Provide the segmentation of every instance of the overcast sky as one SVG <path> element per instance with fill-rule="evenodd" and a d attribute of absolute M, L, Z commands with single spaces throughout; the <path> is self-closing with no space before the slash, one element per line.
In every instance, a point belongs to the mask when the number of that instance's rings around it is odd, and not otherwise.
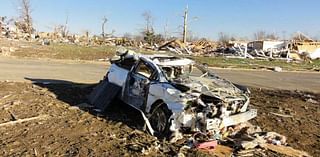
<path fill-rule="evenodd" d="M 294 32 L 299 31 L 303 32 L 312 37 L 320 38 L 320 13 L 319 8 L 320 4 L 320 0 L 160 0 L 62 0 L 31 0 L 33 12 L 32 13 L 35 26 L 38 31 L 51 31 L 54 25 L 64 24 L 68 14 L 69 18 L 69 27 L 72 33 L 81 33 L 87 30 L 93 33 L 100 34 L 101 30 L 101 22 L 104 15 L 109 19 L 106 25 L 107 32 L 115 30 L 116 35 L 122 35 L 127 32 L 133 34 L 137 34 L 145 24 L 141 14 L 146 11 L 150 11 L 155 18 L 154 23 L 155 28 L 158 33 L 163 33 L 166 22 L 169 30 L 173 35 L 179 35 L 183 21 L 182 17 L 184 9 L 187 5 L 189 6 L 190 30 L 199 37 L 205 37 L 217 40 L 218 32 L 224 32 L 232 36 L 252 38 L 254 32 L 261 30 L 277 33 L 281 37 L 285 36 L 290 37 Z M 16 17 L 19 4 L 17 0 L 1 0 L 0 9 L 0 16 Z M 192 20 L 195 16 L 198 20 Z"/>

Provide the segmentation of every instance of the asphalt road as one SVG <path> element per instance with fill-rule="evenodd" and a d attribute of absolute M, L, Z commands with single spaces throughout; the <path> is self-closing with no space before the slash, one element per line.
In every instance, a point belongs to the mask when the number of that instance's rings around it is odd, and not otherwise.
<path fill-rule="evenodd" d="M 109 65 L 107 63 L 99 62 L 70 61 L 64 60 L 22 59 L 6 57 L 0 57 L 0 80 L 16 81 L 20 82 L 25 81 L 30 81 L 30 79 L 44 79 L 68 81 L 83 83 L 94 83 L 102 79 L 106 72 Z M 211 69 L 220 76 L 236 83 L 249 86 L 271 89 L 299 90 L 320 93 L 320 72 L 276 72 L 268 71 L 246 70 L 222 69 Z"/>

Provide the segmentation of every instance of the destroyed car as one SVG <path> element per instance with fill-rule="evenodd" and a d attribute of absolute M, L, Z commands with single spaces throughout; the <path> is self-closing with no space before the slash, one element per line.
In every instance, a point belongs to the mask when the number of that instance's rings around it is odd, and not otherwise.
<path fill-rule="evenodd" d="M 179 138 L 183 132 L 200 132 L 209 133 L 213 135 L 219 134 L 222 129 L 247 121 L 257 116 L 257 110 L 248 108 L 250 100 L 248 95 L 250 92 L 247 88 L 232 83 L 219 77 L 213 73 L 205 66 L 190 59 L 173 56 L 163 55 L 152 55 L 148 56 L 136 54 L 130 51 L 117 53 L 118 59 L 111 59 L 111 65 L 104 79 L 93 92 L 89 101 L 102 110 L 116 97 L 141 112 L 146 122 L 146 126 L 151 134 L 159 137 L 163 137 L 170 134 L 174 137 Z"/>

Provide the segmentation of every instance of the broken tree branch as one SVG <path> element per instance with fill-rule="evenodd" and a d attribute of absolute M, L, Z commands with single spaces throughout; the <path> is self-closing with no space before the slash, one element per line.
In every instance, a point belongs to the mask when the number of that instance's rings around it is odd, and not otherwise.
<path fill-rule="evenodd" d="M 21 123 L 29 121 L 38 120 L 43 120 L 48 118 L 50 116 L 46 115 L 40 115 L 40 116 L 28 118 L 22 119 L 18 119 L 14 121 L 7 122 L 0 124 L 0 128 L 1 127 L 9 125 L 14 125 L 20 123 Z"/>
<path fill-rule="evenodd" d="M 289 118 L 294 117 L 291 115 L 287 115 L 276 113 L 270 112 L 270 114 L 271 114 L 282 117 Z"/>

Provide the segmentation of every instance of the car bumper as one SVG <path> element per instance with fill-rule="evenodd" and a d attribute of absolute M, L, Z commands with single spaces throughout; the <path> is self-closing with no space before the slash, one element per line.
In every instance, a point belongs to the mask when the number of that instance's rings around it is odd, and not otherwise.
<path fill-rule="evenodd" d="M 216 119 L 208 119 L 206 120 L 207 124 L 207 130 L 214 130 L 221 129 L 221 128 L 230 126 L 245 122 L 254 118 L 257 116 L 257 109 L 251 109 L 247 111 L 246 112 L 240 113 L 233 115 L 220 119 L 214 118 Z"/>

